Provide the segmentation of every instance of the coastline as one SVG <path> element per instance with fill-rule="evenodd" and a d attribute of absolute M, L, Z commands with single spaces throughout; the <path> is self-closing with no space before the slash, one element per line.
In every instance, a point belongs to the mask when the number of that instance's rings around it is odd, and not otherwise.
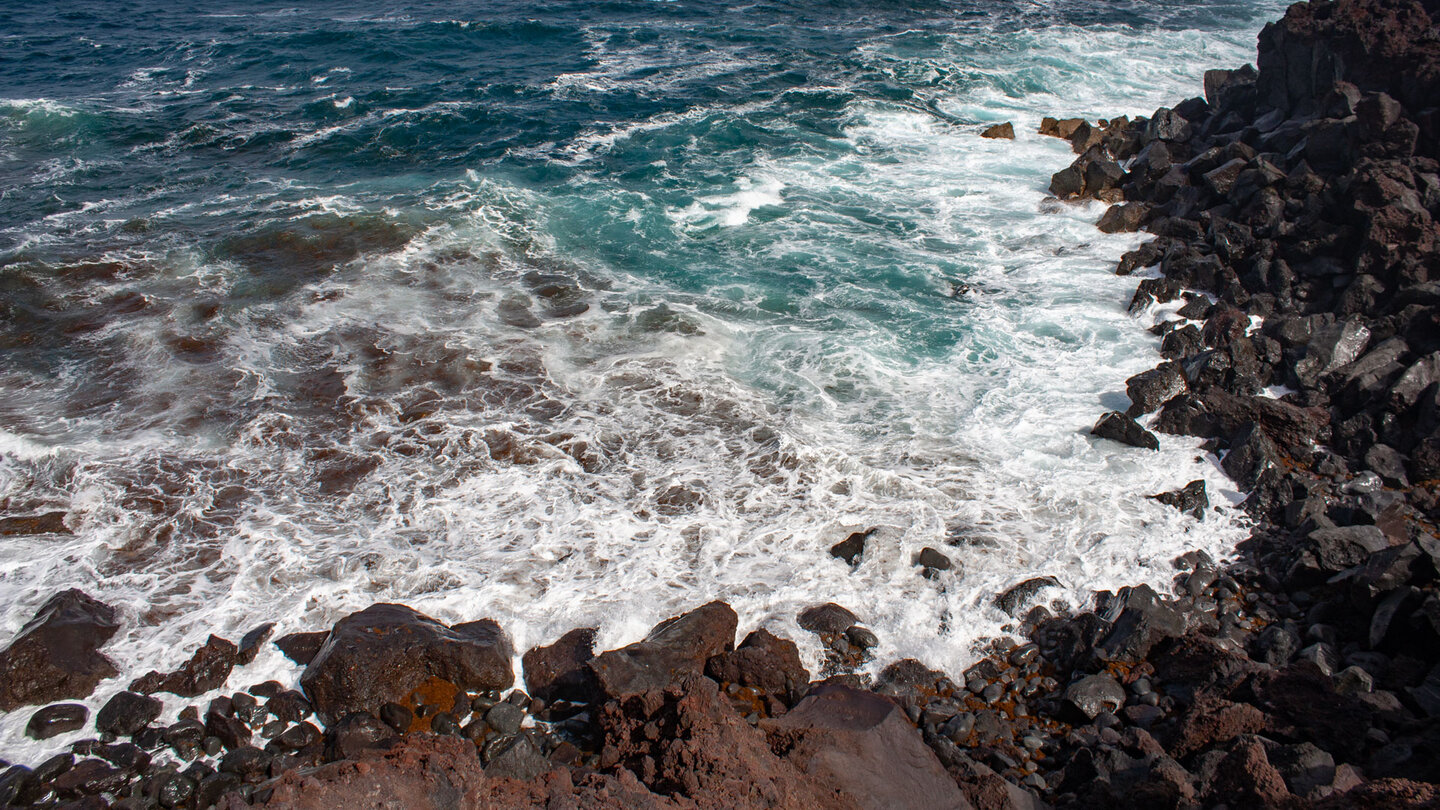
<path fill-rule="evenodd" d="M 1379 806 L 1380 797 L 1433 802 L 1431 782 L 1438 777 L 1432 692 L 1440 695 L 1434 650 L 1436 553 L 1431 445 L 1396 446 L 1434 394 L 1434 256 L 1435 164 L 1436 120 L 1412 99 L 1435 98 L 1433 44 L 1407 27 L 1360 24 L 1426 13 L 1419 3 L 1339 3 L 1327 19 L 1297 11 L 1262 33 L 1258 74 L 1215 75 L 1212 102 L 1187 101 L 1142 122 L 1084 130 L 1076 171 L 1059 180 L 1061 192 L 1127 201 L 1101 219 L 1109 226 L 1145 225 L 1157 238 L 1120 261 L 1125 273 L 1157 265 L 1137 301 L 1185 298 L 1193 320 L 1165 336 L 1175 361 L 1134 383 L 1131 399 L 1159 414 L 1154 425 L 1214 440 L 1259 524 L 1234 567 L 1189 558 L 1174 599 L 1141 587 L 1099 597 L 1095 610 L 1061 618 L 1021 610 L 1026 598 L 1010 594 L 1030 642 L 1002 652 L 953 678 L 899 661 L 869 686 L 846 674 L 868 645 L 854 618 L 829 610 L 812 622 L 834 653 L 834 673 L 802 673 L 792 644 L 757 631 L 735 648 L 733 613 L 712 606 L 657 628 L 645 642 L 590 658 L 582 637 L 527 653 L 553 659 L 554 682 L 530 681 L 514 709 L 571 724 L 548 740 L 517 732 L 515 710 L 490 721 L 507 679 L 470 661 L 444 707 L 433 690 L 391 676 L 388 687 L 411 714 L 410 722 L 348 719 L 316 692 L 321 674 L 260 696 L 273 717 L 293 717 L 266 742 L 264 714 L 244 699 L 206 707 L 183 729 L 147 742 L 234 740 L 219 772 L 133 776 L 148 721 L 112 727 L 133 740 L 28 773 L 12 768 L 0 780 L 7 801 L 58 784 L 82 802 L 133 784 L 165 806 L 198 806 L 208 783 L 220 805 L 321 806 L 387 778 L 397 795 L 444 782 L 454 794 L 507 807 L 569 800 L 572 806 L 876 806 L 903 782 L 813 765 L 830 755 L 817 730 L 844 727 L 856 762 L 898 750 L 923 760 L 905 783 L 910 806 L 1088 806 Z M 136 688 L 196 689 L 263 639 L 208 645 L 178 678 L 159 676 Z M 1356 41 L 1391 57 L 1417 52 L 1416 89 L 1356 58 Z M 497 654 L 502 638 L 407 617 L 401 624 Z M 1343 66 L 1357 92 L 1296 80 L 1300 64 Z M 1392 422 L 1336 432 L 1379 398 Z M 1338 253 L 1365 266 L 1337 296 L 1347 267 L 1311 266 Z M 478 716 L 485 774 L 460 738 Z M 103 635 L 104 610 L 75 599 L 73 606 Z M 307 705 L 328 714 L 329 730 L 299 714 Z M 805 698 L 798 687 L 812 676 L 834 675 Z M 1119 415 L 1113 435 L 1144 441 Z M 1284 257 L 1314 234 L 1303 264 Z M 161 793 L 186 787 L 189 798 L 166 805 Z M 1386 255 L 1419 256 L 1419 262 L 1391 268 Z M 1279 399 L 1258 395 L 1275 385 L 1296 389 Z M 1394 200 L 1416 200 L 1396 222 Z M 1367 207 L 1334 217 L 1354 197 Z"/>

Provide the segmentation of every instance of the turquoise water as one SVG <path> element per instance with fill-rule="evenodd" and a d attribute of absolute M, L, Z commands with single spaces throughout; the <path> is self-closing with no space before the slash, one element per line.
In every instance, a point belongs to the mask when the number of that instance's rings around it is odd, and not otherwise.
<path fill-rule="evenodd" d="M 1123 311 L 1134 283 L 1109 272 L 1136 237 L 1095 232 L 1099 208 L 1045 203 L 1048 176 L 1072 159 L 1066 144 L 1034 134 L 1041 116 L 1141 114 L 1199 92 L 1202 71 L 1252 61 L 1255 31 L 1281 7 L 1270 3 L 671 3 L 220 4 L 92 3 L 0 7 L 0 501 L 9 515 L 62 510 L 72 534 L 2 538 L 0 600 L 12 631 L 54 590 L 74 585 L 122 608 L 126 623 L 112 650 L 126 671 L 97 701 L 143 670 L 173 667 L 211 631 L 235 638 L 262 620 L 309 631 L 376 600 L 402 601 L 446 619 L 496 617 L 524 649 L 582 623 L 600 626 L 602 644 L 628 642 L 661 617 L 716 597 L 732 601 L 746 629 L 765 624 L 818 650 L 792 623 L 798 607 L 830 599 L 852 607 L 881 637 L 880 661 L 909 654 L 944 667 L 961 667 L 1007 620 L 988 605 L 996 591 L 1041 572 L 1063 580 L 1051 597 L 1077 603 L 1092 589 L 1169 578 L 1169 559 L 1195 547 L 1223 556 L 1245 529 L 1228 507 L 1198 523 L 1142 497 L 1205 476 L 1224 506 L 1227 483 L 1190 441 L 1167 437 L 1157 455 L 1118 449 L 1086 435 L 1099 412 L 1125 405 L 1123 379 L 1154 364 L 1155 339 Z M 851 530 L 879 527 L 855 572 L 825 553 Z M 918 577 L 910 557 L 925 545 L 944 549 L 962 569 L 934 581 Z M 235 682 L 294 676 L 273 650 Z M 985 124 L 1014 121 L 1016 142 L 979 139 Z M 3 745 L 20 751 L 23 717 L 0 722 Z"/>

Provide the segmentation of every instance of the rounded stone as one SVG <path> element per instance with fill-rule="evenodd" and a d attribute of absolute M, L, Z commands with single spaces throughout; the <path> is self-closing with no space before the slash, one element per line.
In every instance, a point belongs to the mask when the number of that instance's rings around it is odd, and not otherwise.
<path fill-rule="evenodd" d="M 44 707 L 34 713 L 27 724 L 25 733 L 28 737 L 38 740 L 45 740 L 60 734 L 83 728 L 88 718 L 88 710 L 84 705 L 72 703 L 61 703 Z"/>
<path fill-rule="evenodd" d="M 485 719 L 492 729 L 501 734 L 516 734 L 520 729 L 525 715 L 522 709 L 510 702 L 498 703 L 486 712 Z"/>

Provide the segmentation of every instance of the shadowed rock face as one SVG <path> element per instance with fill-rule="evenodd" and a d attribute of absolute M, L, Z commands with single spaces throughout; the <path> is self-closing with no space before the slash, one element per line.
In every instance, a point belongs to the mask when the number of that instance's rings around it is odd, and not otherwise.
<path fill-rule="evenodd" d="M 118 674 L 114 664 L 98 651 L 120 628 L 115 609 L 73 589 L 59 593 L 46 602 L 0 655 L 0 710 L 9 711 L 21 706 L 88 697 L 100 681 Z"/>
<path fill-rule="evenodd" d="M 320 716 L 330 722 L 358 710 L 377 715 L 384 703 L 413 704 L 417 690 L 478 691 L 508 688 L 514 682 L 511 644 L 498 625 L 488 619 L 449 627 L 408 607 L 392 604 L 378 604 L 336 622 L 326 642 L 301 676 L 301 684 Z"/>

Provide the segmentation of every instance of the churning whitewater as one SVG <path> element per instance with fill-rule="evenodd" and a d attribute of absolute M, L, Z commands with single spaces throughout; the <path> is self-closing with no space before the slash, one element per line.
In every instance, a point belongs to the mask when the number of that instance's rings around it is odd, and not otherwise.
<path fill-rule="evenodd" d="M 735 606 L 744 630 L 764 625 L 803 642 L 793 616 L 814 602 L 844 603 L 880 636 L 879 664 L 905 655 L 957 672 L 1009 619 L 991 604 L 997 592 L 1039 574 L 1063 583 L 1046 597 L 1079 605 L 1094 589 L 1170 581 L 1172 558 L 1194 549 L 1222 558 L 1245 533 L 1230 484 L 1192 438 L 1164 436 L 1159 453 L 1128 449 L 1087 435 L 1098 414 L 1125 406 L 1124 379 L 1153 366 L 1158 339 L 1145 331 L 1157 313 L 1126 314 L 1134 280 L 1112 275 L 1115 259 L 1139 240 L 1094 230 L 1100 207 L 1045 201 L 1048 176 L 1071 161 L 1067 143 L 1035 134 L 1041 116 L 1137 115 L 1199 91 L 1203 69 L 1253 61 L 1253 32 L 1278 3 L 930 3 L 913 7 L 811 2 L 412 4 L 400 11 L 326 3 L 199 12 L 154 2 L 118 21 L 105 3 L 5 9 L 0 111 L 0 504 L 6 516 L 64 514 L 42 534 L 8 530 L 0 545 L 0 601 L 7 640 L 53 592 L 75 586 L 122 610 L 122 630 L 106 650 L 123 671 L 86 702 L 94 709 L 141 672 L 173 669 L 212 632 L 232 639 L 268 620 L 282 633 L 318 629 L 377 601 L 402 602 L 445 621 L 496 618 L 522 651 L 580 625 L 600 627 L 599 649 L 633 641 L 658 620 L 714 598 Z M 1199 478 L 1228 497 L 1201 522 L 1145 497 Z M 37 743 L 23 737 L 24 710 L 0 721 L 0 749 L 9 759 L 63 747 L 83 731 Z M 232 689 L 294 670 L 273 647 L 231 676 Z M 876 529 L 854 571 L 827 551 L 853 531 Z M 945 551 L 956 569 L 924 579 L 911 560 L 926 545 Z M 1013 120 L 1016 141 L 983 140 L 979 130 Z"/>

